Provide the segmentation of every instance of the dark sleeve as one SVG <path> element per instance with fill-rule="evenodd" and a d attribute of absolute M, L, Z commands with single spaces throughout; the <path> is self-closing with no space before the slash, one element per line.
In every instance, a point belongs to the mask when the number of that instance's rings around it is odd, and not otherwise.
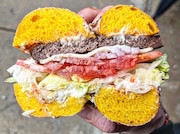
<path fill-rule="evenodd" d="M 158 129 L 157 129 L 150 134 L 175 134 L 174 127 L 173 128 L 173 124 L 170 120 L 168 124 L 163 126 Z"/>

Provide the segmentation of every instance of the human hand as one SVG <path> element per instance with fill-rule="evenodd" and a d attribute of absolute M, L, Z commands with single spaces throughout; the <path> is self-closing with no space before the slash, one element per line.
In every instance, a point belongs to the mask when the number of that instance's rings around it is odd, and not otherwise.
<path fill-rule="evenodd" d="M 127 126 L 113 122 L 112 122 L 104 117 L 98 110 L 97 108 L 96 108 L 92 105 L 86 104 L 83 110 L 79 113 L 78 114 L 79 116 L 92 125 L 96 127 L 102 131 L 107 133 L 124 132 L 128 133 L 129 134 L 148 134 L 158 128 L 159 128 L 164 125 L 165 121 L 165 116 L 164 111 L 162 107 L 160 107 L 158 112 L 156 116 L 148 123 L 144 125 L 140 126 L 135 126 L 133 127 Z"/>
<path fill-rule="evenodd" d="M 131 127 L 112 122 L 104 117 L 98 110 L 98 109 L 91 105 L 87 104 L 86 105 L 83 110 L 79 113 L 77 114 L 81 117 L 86 121 L 99 129 L 104 132 L 110 133 L 119 132 L 124 132 L 130 134 L 148 134 L 158 128 L 164 125 L 165 120 L 165 116 L 164 111 L 162 107 L 160 107 L 158 112 L 154 119 L 153 119 L 148 123 L 144 125 L 135 127 Z M 107 11 L 111 6 L 107 6 L 101 10 L 93 8 L 85 8 L 79 11 L 78 14 L 84 18 L 87 22 L 88 23 L 90 23 L 99 19 L 105 11 Z"/>

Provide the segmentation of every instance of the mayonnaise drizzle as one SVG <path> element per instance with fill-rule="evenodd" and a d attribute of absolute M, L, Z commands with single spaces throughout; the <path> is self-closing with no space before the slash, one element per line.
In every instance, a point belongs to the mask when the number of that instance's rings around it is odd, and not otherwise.
<path fill-rule="evenodd" d="M 137 54 L 151 51 L 154 49 L 150 47 L 149 48 L 141 49 L 137 47 L 130 47 L 126 45 L 117 45 L 119 44 L 112 46 L 104 46 L 96 49 L 88 53 L 84 54 L 73 54 L 75 53 L 60 54 L 54 55 L 46 59 L 41 59 L 40 62 L 42 64 L 49 63 L 47 62 L 54 61 L 59 61 L 63 58 L 67 58 L 71 57 L 76 58 L 87 58 L 92 56 L 99 52 L 108 52 L 115 53 L 119 51 L 119 50 L 123 52 L 125 52 L 125 54 Z M 118 56 L 118 53 L 117 54 Z"/>

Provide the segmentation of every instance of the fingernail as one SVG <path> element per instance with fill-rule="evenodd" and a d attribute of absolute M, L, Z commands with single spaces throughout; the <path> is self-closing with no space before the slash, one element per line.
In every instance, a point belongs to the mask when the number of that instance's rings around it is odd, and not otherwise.
<path fill-rule="evenodd" d="M 93 111 L 92 107 L 88 105 L 86 105 L 83 110 L 79 113 L 77 114 L 80 116 L 84 119 L 88 121 L 90 121 L 92 119 Z"/>
<path fill-rule="evenodd" d="M 88 7 L 91 9 L 97 10 L 97 7 Z"/>

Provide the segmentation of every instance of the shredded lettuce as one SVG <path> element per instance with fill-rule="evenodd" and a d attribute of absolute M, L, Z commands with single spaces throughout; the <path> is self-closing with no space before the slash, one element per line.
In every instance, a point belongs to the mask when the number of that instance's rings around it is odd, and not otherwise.
<path fill-rule="evenodd" d="M 163 77 L 163 73 L 161 73 L 158 69 L 154 68 L 156 69 L 150 69 L 139 68 L 135 70 L 137 71 L 136 72 L 135 74 L 136 78 L 137 78 L 142 82 L 140 83 L 144 83 L 148 85 L 154 85 L 156 87 L 160 86 L 163 82 L 162 75 Z"/>
<path fill-rule="evenodd" d="M 137 78 L 141 80 L 141 82 L 145 83 L 149 85 L 153 85 L 157 87 L 161 85 L 164 81 L 164 79 L 168 79 L 169 77 L 168 70 L 169 72 L 169 67 L 170 67 L 167 61 L 167 56 L 165 53 L 164 55 L 158 58 L 154 61 L 151 63 L 146 63 L 140 64 L 136 70 L 135 69 L 135 74 Z"/>
<path fill-rule="evenodd" d="M 38 89 L 43 91 L 44 90 L 48 90 L 54 92 L 62 93 L 66 92 L 68 96 L 69 95 L 75 97 L 81 97 L 87 93 L 88 89 L 88 85 L 84 83 L 78 82 L 70 81 L 64 78 L 53 74 L 50 74 L 42 80 L 38 85 Z"/>
<path fill-rule="evenodd" d="M 55 99 L 58 100 L 63 101 L 65 100 L 67 96 L 72 96 L 76 98 L 78 98 L 84 96 L 88 91 L 91 87 L 92 85 L 79 81 L 76 81 L 68 80 L 65 78 L 61 77 L 57 75 L 52 74 L 48 74 L 34 71 L 23 67 L 18 65 L 12 65 L 8 70 L 8 72 L 14 77 L 11 77 L 4 81 L 11 83 L 16 82 L 22 85 L 22 91 L 28 91 L 32 92 L 36 87 L 38 89 L 39 95 L 37 96 L 39 100 L 44 99 L 48 101 L 51 101 Z M 62 96 L 62 100 L 61 98 Z"/>
<path fill-rule="evenodd" d="M 168 74 L 170 66 L 167 61 L 167 56 L 165 53 L 164 55 L 156 59 L 157 60 L 161 60 L 161 63 L 157 66 L 157 70 L 158 69 L 163 73 L 163 77 L 161 78 L 165 79 L 169 79 L 169 74 Z"/>
<path fill-rule="evenodd" d="M 14 81 L 22 85 L 22 89 L 23 91 L 27 90 L 31 90 L 31 86 L 34 85 L 32 84 L 37 85 L 39 82 L 40 81 L 46 77 L 47 75 L 46 73 L 42 73 L 34 71 L 31 70 L 18 65 L 14 65 L 10 67 L 10 69 L 9 67 L 7 71 L 12 75 L 13 79 L 11 77 L 9 81 L 10 81 L 14 79 Z"/>
<path fill-rule="evenodd" d="M 67 96 L 72 96 L 78 98 L 83 96 L 88 93 L 94 93 L 98 91 L 103 85 L 111 85 L 112 83 L 116 86 L 120 88 L 124 88 L 122 86 L 126 87 L 130 92 L 132 88 L 134 92 L 138 92 L 142 89 L 146 89 L 140 93 L 143 93 L 147 91 L 153 86 L 157 87 L 161 85 L 164 81 L 164 80 L 169 78 L 169 73 L 168 75 L 169 67 L 170 67 L 167 61 L 167 56 L 165 53 L 164 55 L 159 58 L 158 58 L 151 63 L 141 63 L 136 66 L 136 68 L 130 71 L 121 72 L 116 76 L 99 79 L 100 78 L 94 79 L 94 80 L 90 82 L 84 81 L 76 75 L 72 76 L 70 80 L 66 80 L 68 79 L 53 74 L 49 74 L 33 71 L 29 69 L 22 67 L 18 65 L 14 65 L 8 69 L 8 72 L 14 77 L 11 77 L 5 80 L 5 82 L 14 83 L 12 82 L 17 82 L 22 85 L 22 89 L 25 91 L 27 90 L 32 91 L 34 87 L 34 86 L 38 88 L 39 93 L 38 97 L 41 97 L 46 100 L 52 100 L 57 99 L 55 100 L 63 101 L 65 100 Z M 138 78 L 132 83 L 128 83 L 131 76 L 135 76 L 135 78 Z M 123 79 L 120 81 L 118 80 Z M 42 98 L 37 98 L 40 99 Z"/>
<path fill-rule="evenodd" d="M 11 78 L 7 78 L 4 82 L 11 83 L 15 83 L 16 81 L 14 77 L 9 77 Z"/>

